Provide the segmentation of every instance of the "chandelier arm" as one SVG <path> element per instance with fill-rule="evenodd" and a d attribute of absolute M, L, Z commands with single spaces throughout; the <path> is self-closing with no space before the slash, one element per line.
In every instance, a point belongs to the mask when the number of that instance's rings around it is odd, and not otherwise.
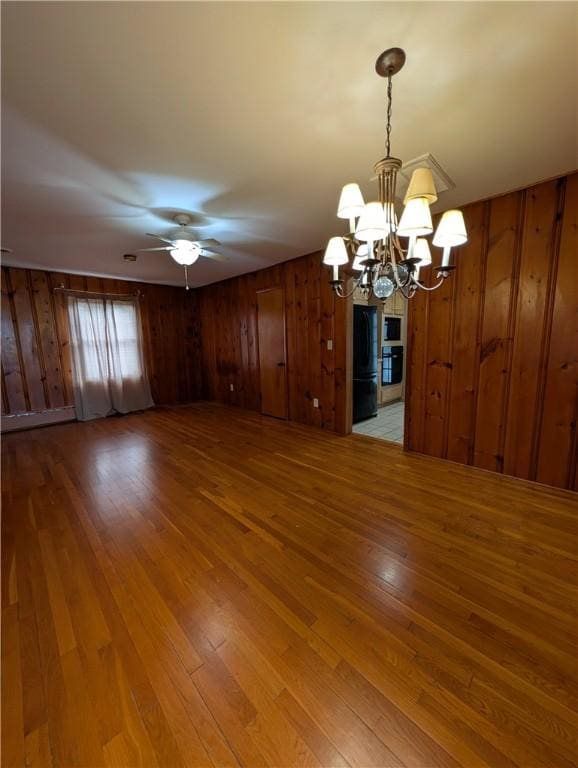
<path fill-rule="evenodd" d="M 389 251 L 390 261 L 392 266 L 392 270 L 395 280 L 397 287 L 401 290 L 407 283 L 402 282 L 399 276 L 396 257 L 395 254 L 395 248 L 393 243 L 389 237 L 388 239 L 389 247 Z M 403 250 L 402 253 L 403 256 Z"/>
<path fill-rule="evenodd" d="M 425 285 L 420 281 L 412 277 L 412 282 L 420 289 L 430 292 L 435 290 L 441 286 L 445 279 L 444 277 L 440 278 L 434 285 L 429 287 Z"/>
<path fill-rule="evenodd" d="M 334 288 L 336 295 L 340 298 L 346 299 L 351 297 L 354 293 L 356 289 L 360 286 L 363 275 L 363 272 L 359 278 L 354 279 L 353 284 L 353 288 L 348 292 L 344 291 L 340 284 Z"/>
<path fill-rule="evenodd" d="M 402 260 L 409 256 L 409 243 L 407 248 L 404 248 L 395 232 L 393 235 L 393 242 L 392 246 L 395 252 L 400 256 L 401 256 Z"/>
<path fill-rule="evenodd" d="M 375 255 L 379 263 L 376 267 L 382 267 L 385 263 L 385 245 L 383 240 L 376 243 L 376 251 Z"/>
<path fill-rule="evenodd" d="M 410 298 L 411 296 L 411 291 L 407 288 L 411 286 L 409 285 L 411 284 L 407 283 L 402 286 L 400 286 L 399 290 L 406 300 Z"/>
<path fill-rule="evenodd" d="M 404 249 L 401 243 L 397 234 L 398 233 L 393 233 L 392 236 L 393 237 L 395 246 L 400 253 L 405 256 L 409 253 L 409 246 L 408 244 L 408 248 Z"/>

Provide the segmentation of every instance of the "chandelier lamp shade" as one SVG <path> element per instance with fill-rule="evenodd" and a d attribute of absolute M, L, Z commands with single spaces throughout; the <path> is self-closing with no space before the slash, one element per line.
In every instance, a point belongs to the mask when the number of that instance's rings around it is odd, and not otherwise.
<path fill-rule="evenodd" d="M 428 235 L 433 232 L 433 228 L 431 214 L 428 201 L 425 197 L 416 197 L 409 200 L 405 205 L 397 230 L 397 234 L 411 239 L 423 235 Z"/>
<path fill-rule="evenodd" d="M 424 238 L 417 238 L 416 241 L 414 251 L 414 257 L 418 260 L 417 267 L 428 266 L 432 264 L 432 259 L 428 241 Z"/>
<path fill-rule="evenodd" d="M 337 208 L 337 218 L 349 220 L 349 232 L 344 236 L 330 237 L 322 262 L 332 268 L 332 287 L 337 295 L 344 298 L 351 296 L 355 289 L 360 288 L 367 294 L 384 300 L 398 290 L 408 299 L 419 290 L 433 291 L 441 285 L 455 267 L 451 263 L 451 249 L 464 244 L 468 238 L 462 213 L 457 210 L 446 211 L 442 216 L 432 240 L 433 246 L 442 249 L 442 257 L 437 269 L 437 278 L 427 284 L 420 279 L 420 270 L 432 267 L 432 257 L 427 237 L 434 232 L 430 207 L 438 198 L 432 173 L 429 168 L 418 168 L 413 171 L 403 202 L 403 208 L 399 220 L 395 210 L 397 175 L 402 166 L 402 160 L 391 156 L 390 147 L 392 101 L 392 78 L 404 66 L 406 56 L 401 48 L 389 48 L 378 57 L 375 67 L 377 74 L 387 79 L 386 155 L 374 165 L 378 186 L 378 200 L 365 202 L 359 184 L 349 182 L 342 189 Z M 341 267 L 348 278 L 353 275 L 353 285 L 348 292 Z"/>
<path fill-rule="evenodd" d="M 345 185 L 342 190 L 339 201 L 337 215 L 338 217 L 351 220 L 360 216 L 364 208 L 364 202 L 362 194 L 358 184 L 354 183 L 350 183 Z"/>

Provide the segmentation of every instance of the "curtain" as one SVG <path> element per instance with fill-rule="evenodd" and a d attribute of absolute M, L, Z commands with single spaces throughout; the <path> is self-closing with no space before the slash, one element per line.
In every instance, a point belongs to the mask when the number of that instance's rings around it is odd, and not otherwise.
<path fill-rule="evenodd" d="M 91 298 L 72 295 L 68 297 L 68 312 L 74 373 L 74 390 L 76 413 L 78 420 L 86 420 L 148 408 L 154 405 L 151 394 L 144 360 L 139 306 L 137 300 L 130 298 L 125 299 Z"/>

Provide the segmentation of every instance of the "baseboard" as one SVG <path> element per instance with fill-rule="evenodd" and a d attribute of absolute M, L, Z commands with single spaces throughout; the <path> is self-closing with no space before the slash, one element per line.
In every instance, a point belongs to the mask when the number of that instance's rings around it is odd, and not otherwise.
<path fill-rule="evenodd" d="M 8 415 L 2 415 L 1 420 L 1 431 L 3 433 L 27 429 L 76 420 L 76 415 L 74 405 L 65 407 L 36 412 L 30 412 Z"/>

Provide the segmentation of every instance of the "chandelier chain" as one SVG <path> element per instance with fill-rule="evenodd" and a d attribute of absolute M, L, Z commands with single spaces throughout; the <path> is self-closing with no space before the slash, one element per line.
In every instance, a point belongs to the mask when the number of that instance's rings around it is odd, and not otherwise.
<path fill-rule="evenodd" d="M 392 75 L 388 75 L 387 96 L 387 110 L 386 133 L 386 157 L 389 158 L 390 156 L 390 143 L 391 125 L 392 103 Z"/>

